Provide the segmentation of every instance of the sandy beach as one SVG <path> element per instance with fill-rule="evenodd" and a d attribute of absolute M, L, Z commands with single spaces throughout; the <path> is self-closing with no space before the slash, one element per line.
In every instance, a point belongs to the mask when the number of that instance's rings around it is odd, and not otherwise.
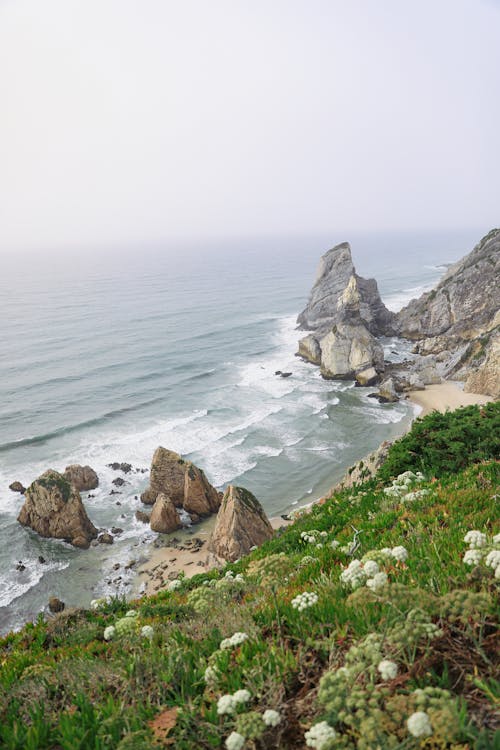
<path fill-rule="evenodd" d="M 493 397 L 480 394 L 466 393 L 454 382 L 448 381 L 443 383 L 434 385 L 428 385 L 424 391 L 413 391 L 409 393 L 408 397 L 411 402 L 419 406 L 422 410 L 418 416 L 424 416 L 434 411 L 438 411 L 442 413 L 448 410 L 452 411 L 460 407 L 477 404 L 484 404 L 493 401 Z"/>
<path fill-rule="evenodd" d="M 183 529 L 173 533 L 169 538 L 164 537 L 164 546 L 151 549 L 149 559 L 138 568 L 138 593 L 150 596 L 165 588 L 171 580 L 178 578 L 181 573 L 188 578 L 196 574 L 206 572 L 216 567 L 225 565 L 225 561 L 218 558 L 212 553 L 208 551 L 208 540 L 215 524 L 215 515 L 189 529 Z M 280 518 L 270 518 L 271 524 L 275 530 L 291 522 Z"/>

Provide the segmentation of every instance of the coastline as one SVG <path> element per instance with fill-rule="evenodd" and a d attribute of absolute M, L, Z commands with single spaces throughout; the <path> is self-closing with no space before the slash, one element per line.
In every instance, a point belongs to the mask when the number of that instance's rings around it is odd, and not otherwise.
<path fill-rule="evenodd" d="M 189 578 L 198 573 L 206 572 L 222 566 L 226 563 L 208 551 L 208 540 L 215 523 L 216 516 L 214 515 L 193 527 L 175 532 L 169 537 L 160 538 L 150 546 L 146 553 L 149 557 L 138 568 L 134 586 L 134 596 L 151 596 L 166 588 L 169 582 L 181 576 Z M 434 411 L 444 412 L 465 406 L 492 402 L 493 397 L 482 394 L 466 393 L 453 381 L 447 381 L 439 384 L 428 385 L 424 391 L 410 391 L 407 397 L 415 408 L 415 419 L 426 415 Z M 328 495 L 319 497 L 296 509 L 297 515 L 307 512 L 314 505 L 325 501 Z M 293 517 L 287 520 L 277 516 L 269 519 L 275 530 L 293 523 Z M 338 483 L 331 488 L 330 493 L 337 487 Z M 406 432 L 412 427 L 410 423 Z"/>
<path fill-rule="evenodd" d="M 425 386 L 425 390 L 408 392 L 408 400 L 422 409 L 417 416 L 422 417 L 434 411 L 443 413 L 449 410 L 454 410 L 465 406 L 483 404 L 493 401 L 493 397 L 482 394 L 469 393 L 465 393 L 456 382 L 450 381 L 446 381 L 439 384 Z"/>

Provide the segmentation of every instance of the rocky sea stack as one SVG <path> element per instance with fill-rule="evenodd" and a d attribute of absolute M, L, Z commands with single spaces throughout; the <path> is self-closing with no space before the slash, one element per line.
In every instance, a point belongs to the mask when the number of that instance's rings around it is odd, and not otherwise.
<path fill-rule="evenodd" d="M 393 321 L 394 315 L 385 306 L 380 297 L 376 281 L 358 276 L 353 265 L 349 243 L 344 242 L 329 250 L 321 259 L 316 279 L 307 306 L 298 317 L 299 328 L 312 331 L 299 342 L 298 355 L 311 362 L 320 365 L 323 377 L 334 379 L 357 378 L 364 386 L 376 382 L 384 370 L 383 348 L 375 337 L 394 333 Z"/>
<path fill-rule="evenodd" d="M 216 489 L 208 482 L 203 471 L 190 462 L 185 460 L 178 454 L 159 446 L 153 456 L 150 475 L 150 487 L 142 493 L 141 498 L 142 502 L 148 505 L 154 505 L 158 497 L 162 493 L 171 500 L 175 508 L 182 508 L 194 518 L 207 516 L 218 511 L 220 504 L 221 497 Z"/>
<path fill-rule="evenodd" d="M 262 544 L 273 536 L 273 529 L 261 505 L 254 495 L 244 488 L 229 485 L 225 491 L 217 517 L 216 524 L 209 543 L 209 550 L 219 557 L 230 561 L 234 561 L 249 553 L 252 548 Z"/>
<path fill-rule="evenodd" d="M 28 526 L 42 536 L 62 539 L 77 547 L 88 548 L 91 540 L 97 537 L 97 530 L 93 525 L 87 515 L 79 493 L 64 476 L 56 471 L 49 469 L 29 486 L 25 494 L 25 501 L 17 520 L 24 526 Z"/>

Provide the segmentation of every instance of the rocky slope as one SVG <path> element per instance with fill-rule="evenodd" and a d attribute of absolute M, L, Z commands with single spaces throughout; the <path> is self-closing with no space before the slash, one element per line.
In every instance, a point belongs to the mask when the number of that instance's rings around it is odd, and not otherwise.
<path fill-rule="evenodd" d="M 471 253 L 451 267 L 435 289 L 412 301 L 395 316 L 394 324 L 399 336 L 418 341 L 414 349 L 419 355 L 435 355 L 441 376 L 466 381 L 466 390 L 482 392 L 495 397 L 500 397 L 499 372 L 498 368 L 500 337 L 500 229 L 492 229 L 478 244 Z"/>

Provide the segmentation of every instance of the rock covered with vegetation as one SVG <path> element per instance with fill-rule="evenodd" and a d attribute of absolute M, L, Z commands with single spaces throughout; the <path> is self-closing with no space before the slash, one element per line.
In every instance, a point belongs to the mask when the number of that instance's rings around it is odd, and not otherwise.
<path fill-rule="evenodd" d="M 168 590 L 130 603 L 118 598 L 94 602 L 91 611 L 68 609 L 46 622 L 43 617 L 0 640 L 0 746 L 13 750 L 86 749 L 148 750 L 152 747 L 219 748 L 226 750 L 319 749 L 494 750 L 499 742 L 498 688 L 500 655 L 498 632 L 500 569 L 499 449 L 492 438 L 498 427 L 499 403 L 418 419 L 411 433 L 390 447 L 384 470 L 360 485 L 337 492 L 247 556 L 219 570 L 176 581 Z M 458 440 L 458 422 L 464 425 L 460 447 L 450 449 L 451 433 Z"/>
<path fill-rule="evenodd" d="M 93 525 L 88 517 L 78 490 L 61 474 L 53 470 L 49 469 L 29 486 L 25 494 L 25 500 L 18 517 L 18 521 L 24 526 L 28 526 L 42 536 L 62 539 L 77 547 L 88 548 L 91 540 L 97 537 L 97 530 Z"/>
<path fill-rule="evenodd" d="M 218 492 L 208 481 L 203 471 L 190 462 L 185 460 L 178 454 L 160 446 L 156 450 L 153 456 L 150 475 L 150 487 L 141 494 L 141 500 L 146 504 L 153 505 L 161 492 L 170 498 L 175 506 L 183 509 L 188 513 L 202 518 L 218 511 L 220 503 L 220 497 Z"/>
<path fill-rule="evenodd" d="M 273 536 L 273 529 L 261 505 L 254 495 L 244 488 L 229 485 L 224 494 L 209 544 L 209 550 L 222 559 L 233 561 L 247 554 L 253 548 L 262 544 Z"/>

